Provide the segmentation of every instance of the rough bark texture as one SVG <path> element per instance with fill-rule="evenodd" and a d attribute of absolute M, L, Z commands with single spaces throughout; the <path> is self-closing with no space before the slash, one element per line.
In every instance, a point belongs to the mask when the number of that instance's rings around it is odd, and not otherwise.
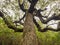
<path fill-rule="evenodd" d="M 38 45 L 38 43 L 36 33 L 33 21 L 33 15 L 29 13 L 26 14 L 26 19 L 24 24 L 23 37 L 23 44 L 21 45 Z"/>

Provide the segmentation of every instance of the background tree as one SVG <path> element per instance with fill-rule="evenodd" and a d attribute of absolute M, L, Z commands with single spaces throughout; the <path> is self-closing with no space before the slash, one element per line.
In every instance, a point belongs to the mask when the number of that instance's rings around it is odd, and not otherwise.
<path fill-rule="evenodd" d="M 13 22 L 10 20 L 7 19 L 7 16 L 2 13 L 6 13 L 3 11 L 3 9 L 0 11 L 0 15 L 1 16 L 9 28 L 14 29 L 14 31 L 16 31 L 16 32 L 23 32 L 23 44 L 22 45 L 38 45 L 38 41 L 37 41 L 36 32 L 35 32 L 34 24 L 36 25 L 39 31 L 44 32 L 48 30 L 52 30 L 52 31 L 59 31 L 60 28 L 59 28 L 59 25 L 58 25 L 58 28 L 57 29 L 54 29 L 55 28 L 49 27 L 49 25 L 53 25 L 55 23 L 47 25 L 49 21 L 51 21 L 51 20 L 60 20 L 59 12 L 58 14 L 56 12 L 59 11 L 59 8 L 58 7 L 59 5 L 58 4 L 59 4 L 59 0 L 57 1 L 56 0 L 53 0 L 53 2 L 51 3 L 52 0 L 50 1 L 49 0 L 46 0 L 46 2 L 43 0 L 41 1 L 41 0 L 27 0 L 25 1 L 25 0 L 22 0 L 20 1 L 20 0 L 18 0 L 18 3 L 21 10 L 25 12 L 24 16 L 21 19 L 19 18 L 19 20 L 17 21 L 16 20 L 13 20 Z M 47 6 L 52 4 L 57 3 L 53 6 L 53 8 L 50 10 L 49 14 L 46 16 L 46 13 L 45 14 L 41 14 L 41 12 L 44 12 L 45 11 L 46 12 L 46 10 L 49 10 L 47 8 Z M 35 18 L 34 18 L 35 16 L 38 17 L 40 19 L 41 23 L 45 24 L 46 26 L 42 29 L 41 26 L 36 22 Z M 18 25 L 17 25 L 18 22 L 19 24 L 23 25 L 23 27 L 24 29 L 21 29 L 17 27 Z M 37 5 L 37 3 L 39 3 L 40 2 L 41 4 L 40 5 L 41 7 L 39 9 L 36 9 L 36 7 L 35 7 Z M 30 3 L 30 6 L 27 8 L 27 6 L 24 5 L 27 5 L 26 2 L 29 2 Z M 51 14 L 51 12 L 53 10 L 53 11 L 57 9 L 57 11 L 52 14 Z M 11 5 L 12 3 L 10 3 L 11 2 L 10 0 L 8 1 Z M 24 23 L 21 22 L 22 20 L 24 20 Z M 57 6 L 55 9 L 54 6 Z M 18 12 L 16 12 L 16 15 Z M 50 13 L 52 16 L 50 16 Z M 59 24 L 59 21 L 58 21 L 58 24 Z M 44 18 L 46 18 L 45 20 Z M 21 2 L 22 1 L 22 3 Z M 18 9 L 19 10 L 19 8 Z M 14 9 L 14 10 L 16 10 Z M 14 24 L 14 23 L 16 23 Z M 58 5 L 58 6 L 57 5 Z M 5 6 L 4 6 L 5 7 Z M 9 16 L 8 16 L 9 17 Z M 49 17 L 50 16 L 50 17 Z M 25 19 L 25 20 L 24 19 Z M 11 22 L 11 23 L 10 23 Z"/>

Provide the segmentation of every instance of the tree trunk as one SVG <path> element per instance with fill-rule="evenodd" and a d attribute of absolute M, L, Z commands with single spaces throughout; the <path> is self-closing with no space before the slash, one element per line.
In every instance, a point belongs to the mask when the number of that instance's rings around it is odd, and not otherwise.
<path fill-rule="evenodd" d="M 38 43 L 36 33 L 35 27 L 33 21 L 33 15 L 29 13 L 28 14 L 27 12 L 25 21 L 24 25 L 23 36 L 23 44 L 21 45 L 38 45 Z"/>

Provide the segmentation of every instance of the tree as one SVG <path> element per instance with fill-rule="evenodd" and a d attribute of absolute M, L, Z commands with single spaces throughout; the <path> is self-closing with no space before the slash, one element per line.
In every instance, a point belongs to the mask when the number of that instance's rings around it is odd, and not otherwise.
<path fill-rule="evenodd" d="M 56 29 L 54 29 L 50 27 L 49 26 L 48 24 L 45 28 L 41 29 L 41 27 L 36 21 L 34 17 L 36 17 L 34 16 L 38 17 L 43 24 L 47 24 L 49 21 L 54 20 L 60 20 L 60 17 L 58 13 L 58 15 L 55 13 L 51 15 L 53 16 L 49 17 L 48 18 L 49 14 L 48 16 L 44 16 L 40 13 L 42 12 L 48 9 L 46 7 L 43 9 L 41 9 L 41 8 L 37 10 L 35 7 L 38 1 L 45 3 L 43 1 L 43 0 L 42 1 L 38 0 L 27 0 L 30 4 L 30 6 L 27 10 L 24 6 L 25 0 L 23 0 L 22 4 L 20 1 L 21 0 L 18 0 L 18 3 L 21 10 L 25 12 L 24 16 L 20 19 L 18 20 L 20 21 L 16 21 L 12 22 L 12 21 L 7 19 L 7 18 L 3 13 L 5 12 L 1 11 L 0 12 L 0 18 L 1 16 L 7 25 L 9 29 L 10 28 L 14 30 L 16 32 L 23 32 L 23 41 L 22 45 L 38 45 L 38 40 L 36 34 L 36 32 L 34 24 L 35 24 L 38 29 L 38 31 L 42 32 L 46 32 L 48 30 L 56 31 L 60 31 L 59 28 L 60 30 L 60 25 L 59 27 L 60 23 L 59 21 L 58 26 L 58 28 Z M 23 29 L 22 29 L 15 27 L 18 25 L 14 25 L 14 23 L 17 24 L 18 23 L 24 26 Z M 21 20 L 24 20 L 24 23 L 21 22 Z M 50 3 L 48 0 L 46 4 L 49 2 Z M 46 18 L 46 20 L 44 19 L 42 18 Z M 44 4 L 40 4 L 43 5 L 44 5 Z M 54 24 L 49 24 L 52 25 Z M 24 19 L 25 17 L 25 21 Z M 58 8 L 58 10 L 59 10 L 59 9 Z M 11 22 L 11 23 L 10 24 L 10 22 Z"/>

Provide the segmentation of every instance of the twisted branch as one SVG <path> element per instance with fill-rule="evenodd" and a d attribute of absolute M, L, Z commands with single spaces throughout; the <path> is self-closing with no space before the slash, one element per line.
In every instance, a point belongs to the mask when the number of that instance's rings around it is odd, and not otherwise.
<path fill-rule="evenodd" d="M 12 29 L 16 32 L 23 32 L 23 29 L 17 28 L 10 19 L 9 21 L 8 18 L 4 16 L 4 15 L 1 11 L 0 13 L 0 17 L 2 17 L 4 21 L 8 28 Z"/>
<path fill-rule="evenodd" d="M 22 11 L 26 12 L 26 9 L 24 9 L 24 0 L 22 4 L 20 4 L 20 0 L 18 0 L 18 2 L 19 6 Z"/>
<path fill-rule="evenodd" d="M 42 18 L 46 16 L 42 16 L 41 12 L 40 14 L 41 10 L 38 10 L 35 16 L 37 16 L 40 20 L 42 23 L 47 24 L 49 21 L 54 20 L 60 20 L 60 15 L 56 16 L 55 12 L 51 17 L 47 18 L 47 20 L 45 20 Z"/>

